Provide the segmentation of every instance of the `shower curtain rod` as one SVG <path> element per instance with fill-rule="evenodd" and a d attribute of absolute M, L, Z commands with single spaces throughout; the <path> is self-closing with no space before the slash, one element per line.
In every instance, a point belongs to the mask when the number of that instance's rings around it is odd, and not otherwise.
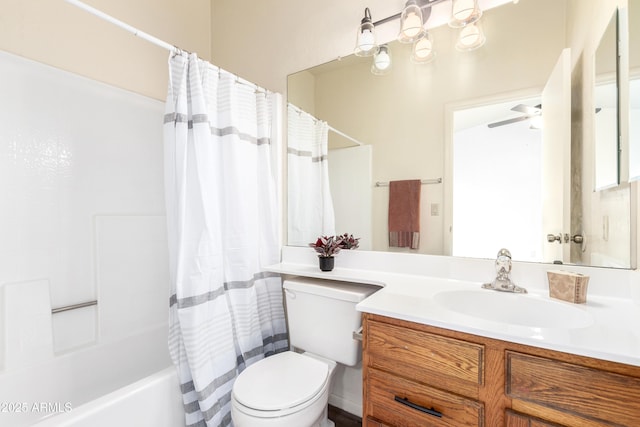
<path fill-rule="evenodd" d="M 64 0 L 67 2 L 96 16 L 121 28 L 131 33 L 136 36 L 141 38 L 174 53 L 179 53 L 183 50 L 136 28 L 117 19 L 101 11 L 78 0 Z"/>
<path fill-rule="evenodd" d="M 364 145 L 363 143 L 348 135 L 340 131 L 329 125 L 329 130 L 330 130 L 339 135 L 355 143 L 360 146 Z"/>
<path fill-rule="evenodd" d="M 176 46 L 162 40 L 132 26 L 109 15 L 101 11 L 78 0 L 65 0 L 66 2 L 119 27 L 133 34 L 134 35 L 165 49 L 175 54 L 185 53 L 189 53 L 189 52 Z M 236 77 L 235 78 L 237 83 L 243 84 L 249 86 L 254 87 L 257 92 L 266 94 L 273 93 L 267 89 L 261 87 L 254 83 L 240 77 L 232 73 L 228 73 Z M 217 70 L 221 70 L 219 66 Z"/>
<path fill-rule="evenodd" d="M 354 138 L 342 132 L 328 124 L 328 129 L 341 136 L 355 143 L 359 146 L 363 146 L 365 144 Z M 316 123 L 320 120 L 309 113 L 305 111 L 293 104 L 289 102 L 288 104 L 299 114 L 303 113 L 310 116 Z"/>

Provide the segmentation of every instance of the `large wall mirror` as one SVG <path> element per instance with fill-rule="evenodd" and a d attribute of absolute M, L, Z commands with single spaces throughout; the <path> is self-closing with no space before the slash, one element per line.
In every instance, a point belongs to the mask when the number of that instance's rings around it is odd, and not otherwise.
<path fill-rule="evenodd" d="M 317 123 L 325 124 L 329 142 L 328 152 L 306 153 L 313 168 L 320 168 L 320 159 L 328 158 L 327 180 L 308 183 L 303 179 L 292 179 L 289 169 L 289 245 L 306 245 L 314 236 L 302 237 L 309 218 L 327 207 L 317 203 L 321 192 L 331 187 L 336 234 L 351 233 L 362 238 L 360 249 L 491 258 L 504 246 L 510 249 L 515 260 L 630 268 L 631 263 L 630 186 L 619 185 L 604 191 L 594 191 L 594 159 L 571 154 L 571 133 L 584 113 L 570 97 L 581 76 L 582 61 L 595 55 L 596 44 L 577 61 L 567 50 L 569 34 L 587 33 L 593 29 L 576 0 L 519 0 L 486 10 L 481 19 L 486 42 L 481 48 L 466 53 L 455 49 L 459 30 L 444 25 L 430 30 L 436 57 L 428 65 L 411 62 L 411 46 L 392 41 L 388 45 L 392 64 L 388 74 L 373 75 L 371 58 L 348 56 L 288 76 L 289 115 L 310 116 L 309 126 L 288 132 L 305 132 Z M 390 181 L 421 179 L 419 249 L 389 247 L 388 229 L 389 185 Z M 316 204 L 308 215 L 290 211 L 292 206 L 304 199 L 312 198 Z M 480 191 L 469 188 L 463 193 L 455 171 L 466 173 L 466 182 L 483 182 Z M 542 144 L 549 144 L 556 137 L 554 164 L 546 163 Z M 534 122 L 547 117 L 564 117 L 546 131 Z M 560 224 L 551 226 L 544 218 L 549 205 Z M 597 0 L 598 6 L 612 11 L 610 0 Z M 290 140 L 289 153 L 301 153 Z M 536 168 L 536 179 L 531 178 L 530 168 Z M 582 151 L 593 156 L 593 147 Z M 524 240 L 524 233 L 537 230 Z M 466 247 L 470 242 L 476 244 L 473 250 Z M 548 130 L 555 127 L 564 133 Z M 528 179 L 526 186 L 519 179 Z M 589 111 L 595 115 L 595 105 Z"/>

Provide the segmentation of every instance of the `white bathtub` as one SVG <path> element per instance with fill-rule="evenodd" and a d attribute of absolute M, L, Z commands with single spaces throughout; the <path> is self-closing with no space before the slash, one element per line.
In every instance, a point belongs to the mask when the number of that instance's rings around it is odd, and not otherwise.
<path fill-rule="evenodd" d="M 116 426 L 155 427 L 175 427 L 184 426 L 184 416 L 181 396 L 175 368 L 171 366 L 163 370 L 99 398 L 78 407 L 68 412 L 53 415 L 35 424 L 38 427 L 112 427 Z"/>
<path fill-rule="evenodd" d="M 167 330 L 166 325 L 113 343 L 98 345 L 55 358 L 34 366 L 0 374 L 0 426 L 14 427 L 39 426 L 124 426 L 175 427 L 184 425 L 184 417 L 177 377 L 168 355 L 167 344 Z"/>

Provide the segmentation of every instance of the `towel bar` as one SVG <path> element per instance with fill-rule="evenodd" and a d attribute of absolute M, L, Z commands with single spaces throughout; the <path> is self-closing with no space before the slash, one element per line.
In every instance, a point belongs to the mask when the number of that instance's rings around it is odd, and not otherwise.
<path fill-rule="evenodd" d="M 81 303 L 65 306 L 54 308 L 51 311 L 52 314 L 73 310 L 90 306 L 97 305 L 97 300 L 91 300 L 93 301 L 89 301 Z"/>
<path fill-rule="evenodd" d="M 442 183 L 442 178 L 436 178 L 434 179 L 429 179 L 421 180 L 421 184 L 423 185 L 430 184 L 438 184 Z M 384 187 L 389 186 L 389 182 L 384 182 L 378 181 L 375 183 L 375 187 Z"/>

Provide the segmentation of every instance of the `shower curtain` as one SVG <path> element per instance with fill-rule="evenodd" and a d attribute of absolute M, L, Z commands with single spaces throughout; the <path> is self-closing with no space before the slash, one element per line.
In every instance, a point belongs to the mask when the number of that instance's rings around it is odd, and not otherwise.
<path fill-rule="evenodd" d="M 164 122 L 165 178 L 171 281 L 169 346 L 172 359 L 177 368 L 182 390 L 187 426 L 231 426 L 230 403 L 232 386 L 237 375 L 246 367 L 264 357 L 288 349 L 280 276 L 262 271 L 262 266 L 279 262 L 278 216 L 271 141 L 280 97 L 251 85 L 191 54 L 177 54 L 170 58 L 170 79 Z"/>
<path fill-rule="evenodd" d="M 328 133 L 329 127 L 327 123 L 318 119 L 289 103 L 288 110 L 288 244 L 296 246 L 305 246 L 309 243 L 315 242 L 318 236 L 322 235 L 326 236 L 335 235 L 335 224 L 334 209 L 330 191 L 327 156 L 328 152 Z"/>

